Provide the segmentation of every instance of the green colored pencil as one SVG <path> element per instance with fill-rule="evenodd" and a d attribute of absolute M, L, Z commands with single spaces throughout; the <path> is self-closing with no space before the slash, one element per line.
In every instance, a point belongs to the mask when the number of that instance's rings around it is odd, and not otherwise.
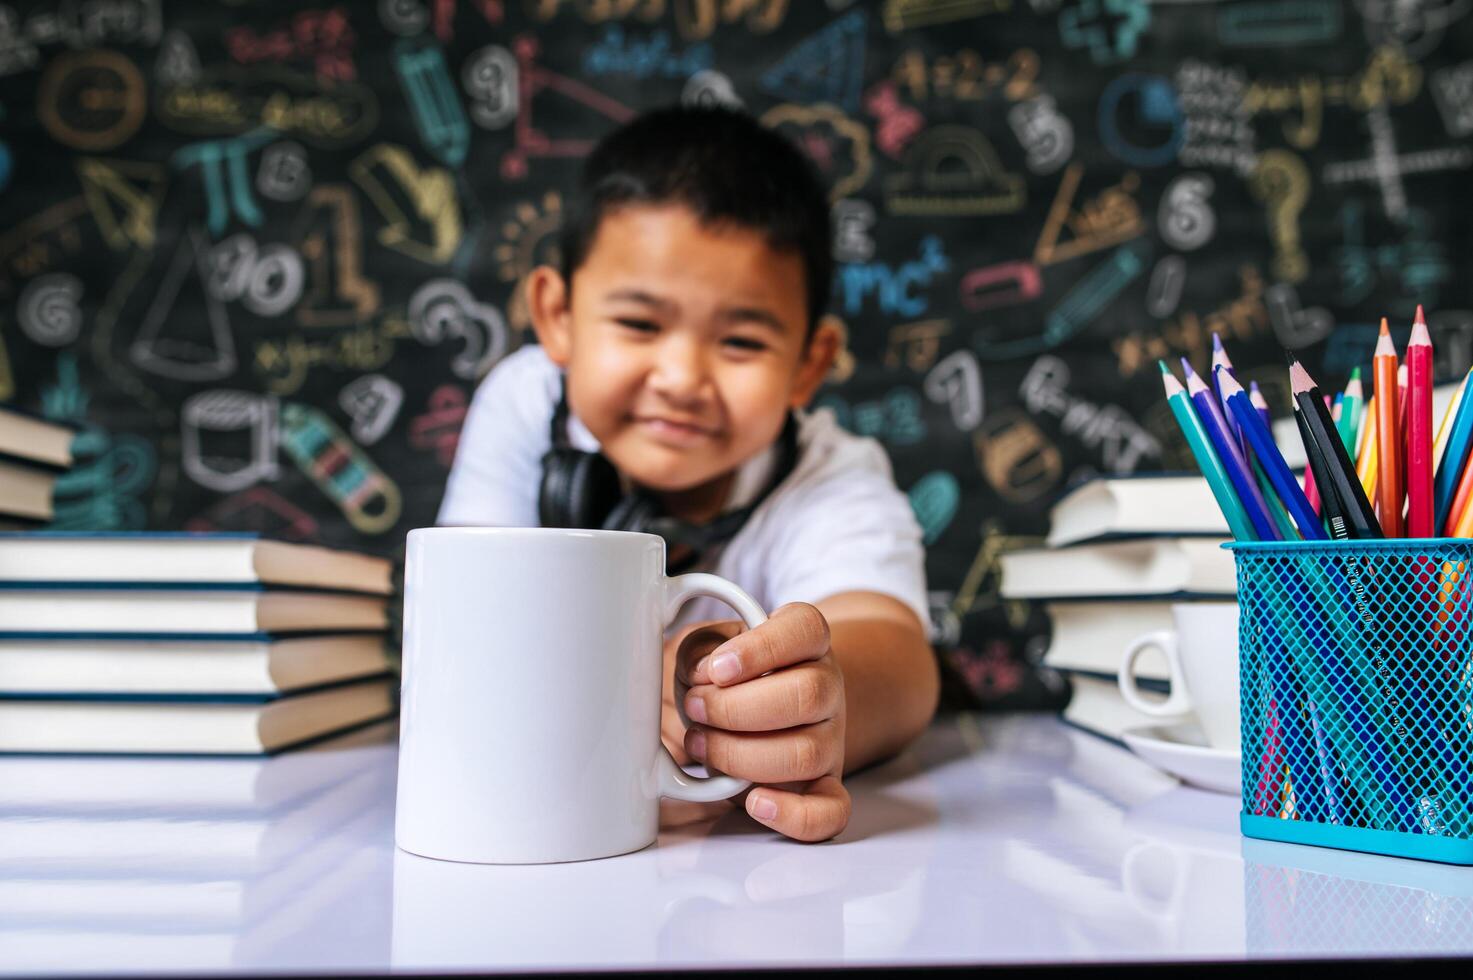
<path fill-rule="evenodd" d="M 1343 398 L 1341 416 L 1336 425 L 1337 431 L 1349 454 L 1354 458 L 1359 441 L 1359 435 L 1364 406 L 1364 396 L 1359 366 L 1352 370 Z"/>

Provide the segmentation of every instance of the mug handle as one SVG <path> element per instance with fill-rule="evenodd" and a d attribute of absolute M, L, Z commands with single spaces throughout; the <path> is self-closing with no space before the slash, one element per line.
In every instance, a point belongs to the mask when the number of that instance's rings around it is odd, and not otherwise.
<path fill-rule="evenodd" d="M 1179 658 L 1176 633 L 1171 630 L 1160 630 L 1138 637 L 1125 650 L 1118 677 L 1119 689 L 1125 701 L 1135 710 L 1151 716 L 1179 715 L 1191 710 L 1191 702 L 1185 687 L 1184 675 Z M 1140 654 L 1152 647 L 1158 647 L 1165 655 L 1169 666 L 1171 693 L 1165 702 L 1149 701 L 1141 696 L 1134 674 L 1135 663 Z"/>
<path fill-rule="evenodd" d="M 691 597 L 706 596 L 723 601 L 738 613 L 750 630 L 767 620 L 767 615 L 760 605 L 744 590 L 725 579 L 709 573 L 690 573 L 666 579 L 664 617 L 665 626 L 673 621 L 681 608 Z M 694 776 L 680 767 L 662 743 L 659 766 L 659 792 L 662 797 L 691 802 L 713 802 L 730 798 L 746 790 L 752 785 L 751 781 L 720 774 L 708 768 L 712 775 L 705 778 Z M 675 679 L 675 705 L 682 721 L 688 728 L 691 724 L 682 704 L 688 687 Z"/>

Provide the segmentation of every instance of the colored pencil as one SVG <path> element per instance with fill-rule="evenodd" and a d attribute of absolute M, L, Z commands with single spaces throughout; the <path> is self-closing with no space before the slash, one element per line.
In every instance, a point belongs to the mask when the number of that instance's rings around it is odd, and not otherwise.
<path fill-rule="evenodd" d="M 1401 537 L 1403 531 L 1402 514 L 1403 498 L 1400 465 L 1400 426 L 1397 381 L 1397 357 L 1387 321 L 1383 318 L 1373 361 L 1374 375 L 1374 391 L 1378 414 L 1378 510 L 1381 526 L 1386 537 Z"/>
<path fill-rule="evenodd" d="M 1356 367 L 1352 371 L 1343 396 L 1342 413 L 1337 425 L 1348 453 L 1354 454 L 1357 447 L 1364 405 L 1363 386 L 1360 373 L 1360 367 Z"/>
<path fill-rule="evenodd" d="M 1434 437 L 1432 397 L 1433 377 L 1433 350 L 1421 306 L 1419 304 L 1406 354 L 1406 365 L 1408 373 L 1405 472 L 1408 498 L 1406 532 L 1409 537 L 1427 538 L 1435 536 L 1434 474 L 1432 458 Z"/>
<path fill-rule="evenodd" d="M 1221 413 L 1221 407 L 1213 393 L 1183 358 L 1187 382 L 1186 389 L 1209 440 L 1230 480 L 1238 500 L 1260 540 L 1281 540 L 1280 535 L 1269 514 L 1267 504 L 1261 494 L 1237 440 Z"/>
<path fill-rule="evenodd" d="M 1264 424 L 1241 385 L 1220 367 L 1216 372 L 1227 395 L 1230 409 L 1268 475 L 1276 491 L 1305 539 L 1312 540 L 1324 540 L 1327 536 L 1273 440 L 1271 432 Z"/>
<path fill-rule="evenodd" d="M 1456 417 L 1462 403 L 1463 395 L 1467 387 L 1468 375 L 1465 375 L 1456 388 L 1445 410 L 1437 430 L 1433 448 L 1433 461 L 1435 474 L 1440 474 L 1442 462 L 1450 435 L 1456 421 Z M 1436 475 L 1434 481 L 1434 495 L 1437 496 Z M 1440 506 L 1445 503 L 1439 498 L 1437 502 Z M 1452 480 L 1456 483 L 1456 474 Z M 1473 375 L 1473 369 L 1468 373 Z M 1439 528 L 1442 522 L 1438 522 Z"/>
<path fill-rule="evenodd" d="M 1441 456 L 1437 458 L 1434 485 L 1435 513 L 1435 533 L 1444 532 L 1453 505 L 1460 477 L 1473 447 L 1473 400 L 1465 396 L 1473 373 L 1471 369 L 1465 377 L 1444 417 L 1443 429 L 1434 445 L 1434 457 L 1438 457 L 1437 444 L 1442 444 Z"/>
<path fill-rule="evenodd" d="M 1273 487 L 1266 473 L 1250 447 L 1245 450 L 1253 470 L 1256 482 L 1267 504 L 1269 512 L 1277 529 L 1284 540 L 1299 540 L 1300 536 Z M 1250 401 L 1258 413 L 1266 428 L 1272 431 L 1272 415 L 1266 399 L 1256 381 L 1250 381 Z"/>
<path fill-rule="evenodd" d="M 1240 486 L 1237 480 L 1233 481 L 1241 503 L 1262 539 L 1277 540 L 1281 537 L 1268 519 L 1269 508 L 1266 499 L 1253 479 L 1248 457 L 1235 424 L 1224 415 L 1221 404 L 1202 379 L 1196 374 L 1187 358 L 1181 357 L 1188 396 L 1200 415 L 1204 412 L 1213 416 L 1224 434 L 1230 437 L 1221 447 L 1213 440 L 1222 462 L 1233 477 L 1232 463 L 1245 478 L 1244 485 Z M 1198 386 L 1208 396 L 1200 399 L 1196 396 Z M 1202 419 L 1211 439 L 1211 429 L 1204 414 Z M 1255 515 L 1263 516 L 1265 521 L 1261 526 Z"/>
<path fill-rule="evenodd" d="M 1348 536 L 1356 538 L 1383 537 L 1375 514 L 1356 475 L 1355 468 L 1324 404 L 1320 391 L 1302 364 L 1296 358 L 1290 366 L 1291 385 L 1297 410 L 1296 417 L 1308 449 L 1311 443 L 1317 448 L 1322 469 L 1316 473 L 1321 482 L 1322 497 L 1328 502 L 1333 496 L 1347 528 Z"/>
<path fill-rule="evenodd" d="M 1272 431 L 1272 415 L 1266 399 L 1256 380 L 1250 382 L 1250 402 L 1257 410 L 1265 426 Z"/>
<path fill-rule="evenodd" d="M 1376 400 L 1373 395 L 1366 404 L 1365 419 L 1361 429 L 1357 459 L 1357 472 L 1368 498 L 1375 504 L 1377 499 L 1378 460 L 1377 456 L 1378 438 L 1378 425 Z"/>
<path fill-rule="evenodd" d="M 1448 518 L 1448 529 L 1444 532 L 1447 536 L 1458 537 L 1468 537 L 1473 536 L 1473 500 L 1473 464 L 1465 466 Z"/>
<path fill-rule="evenodd" d="M 1214 331 L 1212 335 L 1213 343 L 1213 351 L 1208 375 L 1212 378 L 1212 387 L 1223 413 L 1223 417 L 1227 419 L 1230 430 L 1240 442 L 1240 448 L 1247 454 L 1247 444 L 1226 406 L 1226 400 L 1215 378 L 1216 370 L 1219 366 L 1224 367 L 1232 377 L 1236 378 L 1235 370 L 1218 333 Z"/>
<path fill-rule="evenodd" d="M 1159 364 L 1169 406 L 1235 538 L 1247 541 L 1257 540 L 1254 529 L 1236 497 L 1230 480 L 1209 440 L 1183 386 L 1170 371 L 1162 359 Z"/>

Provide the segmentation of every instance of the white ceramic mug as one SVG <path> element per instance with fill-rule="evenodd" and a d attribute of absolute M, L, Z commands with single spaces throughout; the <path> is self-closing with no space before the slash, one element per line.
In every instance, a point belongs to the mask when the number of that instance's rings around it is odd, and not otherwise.
<path fill-rule="evenodd" d="M 1212 748 L 1238 751 L 1240 740 L 1240 707 L 1238 641 L 1238 607 L 1236 602 L 1173 603 L 1172 613 L 1175 629 L 1152 632 L 1135 639 L 1124 652 L 1118 678 L 1121 694 L 1132 708 L 1151 716 L 1175 716 L 1189 711 L 1195 714 Z M 1138 657 L 1149 648 L 1159 648 L 1166 658 L 1170 676 L 1171 695 L 1165 700 L 1148 700 L 1141 695 L 1133 672 Z"/>
<path fill-rule="evenodd" d="M 664 748 L 660 738 L 663 632 L 687 600 L 700 595 L 724 600 L 752 627 L 767 619 L 750 595 L 728 581 L 709 574 L 665 575 L 665 541 L 654 534 L 551 528 L 434 527 L 409 531 L 405 569 L 403 681 L 395 843 L 402 849 L 426 857 L 472 862 L 520 864 L 584 860 L 639 850 L 656 840 L 659 797 L 706 802 L 732 797 L 751 784 L 719 773 L 704 779 L 684 772 Z"/>

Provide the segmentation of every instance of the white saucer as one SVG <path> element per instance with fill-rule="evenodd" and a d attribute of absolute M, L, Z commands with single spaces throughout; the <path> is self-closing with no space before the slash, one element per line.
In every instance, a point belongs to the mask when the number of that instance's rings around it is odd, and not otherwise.
<path fill-rule="evenodd" d="M 1194 723 L 1179 723 L 1172 725 L 1139 727 L 1123 731 L 1121 737 L 1128 747 L 1147 762 L 1189 784 L 1217 792 L 1236 795 L 1241 793 L 1241 757 L 1238 751 L 1209 748 L 1199 726 Z"/>

